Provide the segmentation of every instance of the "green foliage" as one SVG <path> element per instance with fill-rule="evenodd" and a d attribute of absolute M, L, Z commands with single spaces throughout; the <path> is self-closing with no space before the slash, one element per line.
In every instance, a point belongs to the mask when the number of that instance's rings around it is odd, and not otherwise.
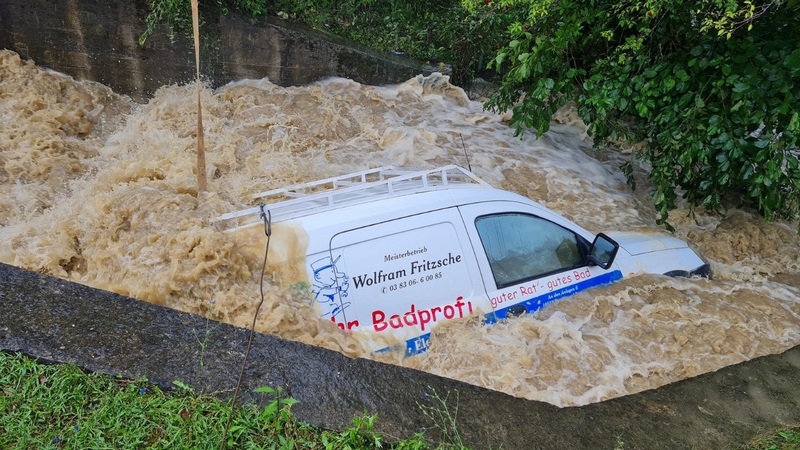
<path fill-rule="evenodd" d="M 261 387 L 254 390 L 254 392 L 271 394 L 274 398 L 263 410 L 260 416 L 261 419 L 276 422 L 289 420 L 290 416 L 290 407 L 299 402 L 291 397 L 283 398 L 283 392 L 281 387 L 276 388 L 266 387 Z"/>
<path fill-rule="evenodd" d="M 773 430 L 766 435 L 752 440 L 745 448 L 748 450 L 788 450 L 800 448 L 800 425 L 786 426 Z"/>
<path fill-rule="evenodd" d="M 800 212 L 800 178 L 798 140 L 800 105 L 800 21 L 796 21 L 799 6 L 779 1 L 765 2 L 706 0 L 680 1 L 664 0 L 624 3 L 608 0 L 591 1 L 501 0 L 498 4 L 529 5 L 528 17 L 509 28 L 510 42 L 498 52 L 492 65 L 504 71 L 502 87 L 486 105 L 497 111 L 513 110 L 511 124 L 518 134 L 531 127 L 540 135 L 548 130 L 552 113 L 572 99 L 598 145 L 618 138 L 647 144 L 639 156 L 651 166 L 650 176 L 655 186 L 653 200 L 664 224 L 681 194 L 692 205 L 717 210 L 733 202 L 758 209 L 768 220 L 776 216 L 791 217 Z"/>
<path fill-rule="evenodd" d="M 365 416 L 353 418 L 352 427 L 339 433 L 334 433 L 326 434 L 323 438 L 323 443 L 326 449 L 340 448 L 349 449 L 376 449 L 383 448 L 384 443 L 382 437 L 374 432 L 375 423 L 377 419 L 377 415 Z M 425 445 L 423 448 L 427 448 L 422 439 L 417 438 L 402 444 L 404 445 L 410 443 Z"/>
<path fill-rule="evenodd" d="M 158 25 L 164 22 L 171 38 L 174 38 L 176 32 L 183 31 L 192 30 L 191 2 L 182 0 L 152 0 L 150 12 L 146 18 L 146 28 L 139 39 L 139 45 L 144 45 L 147 39 L 155 30 Z"/>
<path fill-rule="evenodd" d="M 192 23 L 191 4 L 190 0 L 151 0 L 149 13 L 146 19 L 146 28 L 139 40 L 139 45 L 144 45 L 148 37 L 152 35 L 158 25 L 162 24 L 166 25 L 167 31 L 172 39 L 179 33 L 192 33 Z M 266 11 L 266 0 L 213 0 L 209 2 L 203 1 L 199 2 L 200 12 L 200 27 L 203 28 L 204 14 L 227 14 L 230 7 L 237 8 L 246 13 L 256 16 L 263 15 Z"/>
<path fill-rule="evenodd" d="M 432 424 L 433 429 L 437 429 L 441 436 L 441 440 L 445 448 L 457 449 L 464 449 L 465 447 L 458 430 L 457 421 L 459 397 L 458 391 L 455 391 L 453 400 L 450 399 L 451 392 L 449 391 L 443 396 L 432 387 L 428 387 L 428 392 L 424 395 L 426 402 L 417 404 L 424 415 Z"/>
<path fill-rule="evenodd" d="M 201 2 L 201 30 L 206 20 L 235 8 L 244 14 L 255 17 L 266 14 L 286 20 L 301 22 L 315 28 L 353 40 L 378 51 L 399 53 L 415 59 L 450 64 L 452 71 L 452 80 L 458 84 L 469 82 L 476 74 L 490 78 L 494 74 L 485 68 L 494 55 L 506 29 L 526 9 L 519 7 L 490 12 L 479 10 L 468 11 L 461 6 L 460 0 L 446 0 L 438 2 L 423 3 L 409 0 L 272 0 L 214 0 L 210 2 Z M 190 1 L 186 0 L 151 0 L 151 10 L 146 19 L 147 27 L 140 39 L 141 46 L 161 23 L 172 38 L 181 33 L 192 33 Z"/>
<path fill-rule="evenodd" d="M 446 26 L 449 21 L 455 19 L 453 8 L 454 0 L 438 2 L 434 5 L 425 5 L 418 2 L 402 0 L 392 0 L 381 2 L 370 0 L 348 0 L 342 1 L 320 0 L 309 0 L 298 2 L 287 0 L 277 0 L 273 7 L 277 13 L 283 12 L 288 14 L 290 18 L 362 43 L 372 48 L 384 51 L 402 51 L 408 54 L 424 55 L 425 59 L 442 56 L 442 42 L 452 40 L 451 29 Z"/>
<path fill-rule="evenodd" d="M 496 73 L 488 68 L 489 63 L 493 60 L 508 27 L 525 15 L 525 8 L 509 6 L 493 10 L 469 7 L 458 11 L 462 15 L 459 22 L 453 22 L 452 41 L 449 58 L 445 56 L 453 65 L 453 82 L 462 85 L 473 80 L 474 76 L 479 76 L 490 79 L 495 77 Z"/>
<path fill-rule="evenodd" d="M 765 2 L 756 2 L 752 0 L 743 0 L 741 4 L 735 1 L 723 2 L 716 1 L 711 3 L 717 8 L 713 8 L 710 13 L 701 9 L 695 11 L 696 15 L 701 18 L 701 30 L 705 31 L 710 30 L 716 30 L 718 35 L 730 38 L 735 31 L 746 26 L 748 31 L 752 29 L 753 25 L 753 21 L 757 19 L 771 8 L 783 2 L 778 0 L 773 0 Z M 790 0 L 788 4 L 793 7 L 795 2 L 794 0 Z"/>
<path fill-rule="evenodd" d="M 199 395 L 188 385 L 175 381 L 178 391 L 166 392 L 148 383 L 146 379 L 130 380 L 98 373 L 85 373 L 74 365 L 45 365 L 28 358 L 0 352 L 0 449 L 56 449 L 119 448 L 178 449 L 219 448 L 228 416 L 232 418 L 226 448 L 273 449 L 339 449 L 343 450 L 387 448 L 420 450 L 429 448 L 421 435 L 387 445 L 374 430 L 376 416 L 368 416 L 355 418 L 352 427 L 340 432 L 318 429 L 297 420 L 290 409 L 298 401 L 284 396 L 280 388 L 260 388 L 255 391 L 273 397 L 262 409 L 250 403 L 231 408 L 230 403 L 213 397 Z"/>
<path fill-rule="evenodd" d="M 381 2 L 374 0 L 277 0 L 270 6 L 269 14 L 304 23 L 316 28 L 356 41 L 378 51 L 401 53 L 409 57 L 424 60 L 452 62 L 457 77 L 479 67 L 472 58 L 463 55 L 479 38 L 478 31 L 464 33 L 471 19 L 466 11 L 460 7 L 459 0 L 446 0 L 438 2 L 424 3 L 408 0 L 390 0 Z M 494 48 L 486 48 L 482 55 L 488 58 Z"/>

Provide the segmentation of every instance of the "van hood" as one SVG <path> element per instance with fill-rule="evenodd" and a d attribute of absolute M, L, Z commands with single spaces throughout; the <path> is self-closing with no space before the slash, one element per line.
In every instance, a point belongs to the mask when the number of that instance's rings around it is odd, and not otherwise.
<path fill-rule="evenodd" d="M 636 255 L 673 249 L 685 248 L 689 246 L 683 241 L 674 237 L 662 234 L 653 234 L 630 232 L 622 233 L 608 233 L 608 235 L 618 243 L 626 251 L 631 255 Z"/>

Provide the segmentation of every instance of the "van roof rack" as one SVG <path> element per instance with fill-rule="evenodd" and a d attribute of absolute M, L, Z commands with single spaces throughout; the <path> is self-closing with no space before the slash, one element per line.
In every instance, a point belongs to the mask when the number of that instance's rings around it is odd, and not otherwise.
<path fill-rule="evenodd" d="M 485 182 L 467 170 L 455 165 L 450 165 L 437 168 L 421 170 L 404 169 L 387 166 L 361 171 L 263 192 L 254 195 L 253 199 L 265 204 L 264 210 L 269 211 L 273 221 L 282 221 L 316 212 L 364 202 L 370 200 L 398 195 L 442 189 L 449 187 L 471 185 L 490 186 Z M 228 232 L 262 224 L 258 219 L 261 213 L 260 206 L 221 215 L 213 221 L 222 224 Z"/>

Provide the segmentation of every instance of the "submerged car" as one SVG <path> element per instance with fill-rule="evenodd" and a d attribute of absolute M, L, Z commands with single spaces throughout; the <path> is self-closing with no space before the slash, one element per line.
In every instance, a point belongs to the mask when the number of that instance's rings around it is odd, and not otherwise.
<path fill-rule="evenodd" d="M 441 322 L 479 314 L 489 323 L 514 315 L 533 312 L 556 300 L 639 273 L 710 277 L 710 266 L 683 241 L 667 235 L 632 233 L 594 235 L 549 209 L 525 197 L 493 187 L 459 166 L 447 166 L 434 169 L 413 171 L 386 166 L 257 194 L 262 205 L 219 217 L 235 233 L 259 229 L 263 219 L 269 220 L 273 240 L 286 241 L 269 264 L 275 279 L 283 285 L 303 288 L 322 319 L 332 321 L 345 330 L 369 329 L 376 335 L 374 351 L 401 346 L 408 356 L 427 350 L 431 329 Z"/>

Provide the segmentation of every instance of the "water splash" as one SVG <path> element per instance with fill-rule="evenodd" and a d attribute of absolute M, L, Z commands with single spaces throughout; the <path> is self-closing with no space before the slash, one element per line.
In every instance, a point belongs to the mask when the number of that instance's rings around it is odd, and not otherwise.
<path fill-rule="evenodd" d="M 222 233 L 209 225 L 210 217 L 248 207 L 251 194 L 291 184 L 383 165 L 430 167 L 454 163 L 466 166 L 462 138 L 474 171 L 491 184 L 529 196 L 593 231 L 659 231 L 643 180 L 635 193 L 628 189 L 618 166 L 631 152 L 593 150 L 584 125 L 568 107 L 559 113 L 550 131 L 538 140 L 531 135 L 515 138 L 503 116 L 488 113 L 440 74 L 414 78 L 396 86 L 369 86 L 338 78 L 301 87 L 279 87 L 266 80 L 244 80 L 213 90 L 202 87 L 210 195 L 198 199 L 195 177 L 196 85 L 164 86 L 145 104 L 138 104 L 96 83 L 78 81 L 24 62 L 13 52 L 0 51 L 0 257 L 0 261 L 246 327 L 257 302 L 263 238 L 257 231 L 245 236 Z M 303 230 L 276 229 L 266 302 L 257 325 L 258 330 L 339 351 L 353 357 L 376 357 L 523 397 L 564 405 L 578 405 L 649 389 L 763 355 L 780 352 L 800 343 L 800 247 L 795 224 L 767 223 L 746 211 L 732 210 L 723 217 L 680 209 L 671 214 L 678 234 L 709 259 L 717 276 L 714 281 L 640 276 L 561 300 L 541 312 L 488 327 L 473 319 L 442 325 L 434 333 L 430 352 L 407 360 L 390 355 L 374 356 L 364 351 L 365 332 L 344 333 L 331 322 L 322 321 L 301 292 L 283 284 L 274 264 L 303 255 Z"/>

